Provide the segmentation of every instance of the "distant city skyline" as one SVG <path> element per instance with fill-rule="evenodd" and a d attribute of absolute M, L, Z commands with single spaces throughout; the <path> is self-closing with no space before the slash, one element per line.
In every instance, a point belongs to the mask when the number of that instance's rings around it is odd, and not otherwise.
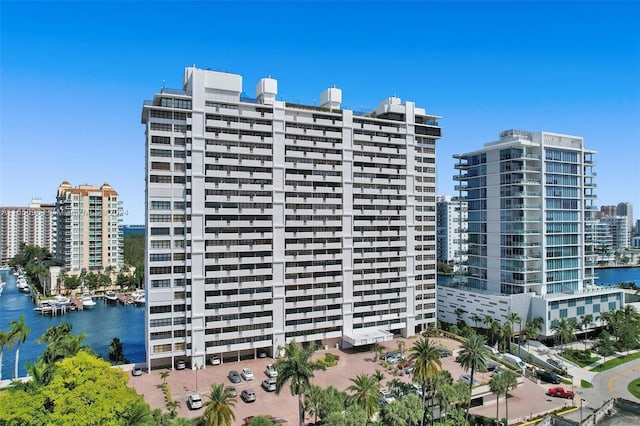
<path fill-rule="evenodd" d="M 442 116 L 443 137 L 437 144 L 437 194 L 454 195 L 454 154 L 468 151 L 497 138 L 501 131 L 513 128 L 569 134 L 584 137 L 585 146 L 596 151 L 597 206 L 630 202 L 640 211 L 640 15 L 639 2 L 360 2 L 327 4 L 322 2 L 277 3 L 153 2 L 5 2 L 1 4 L 0 46 L 2 52 L 0 90 L 0 206 L 27 206 L 34 197 L 53 203 L 58 185 L 65 179 L 75 184 L 112 185 L 123 202 L 125 224 L 144 224 L 144 128 L 139 119 L 142 102 L 164 86 L 180 88 L 183 66 L 193 64 L 243 75 L 245 96 L 253 96 L 255 82 L 269 74 L 283 83 L 279 91 L 284 101 L 315 104 L 321 91 L 334 85 L 343 91 L 343 107 L 357 111 L 374 109 L 381 95 L 396 96 L 425 107 L 428 113 Z M 190 16 L 188 21 L 174 19 L 177 11 Z M 211 16 L 235 17 L 213 22 Z"/>

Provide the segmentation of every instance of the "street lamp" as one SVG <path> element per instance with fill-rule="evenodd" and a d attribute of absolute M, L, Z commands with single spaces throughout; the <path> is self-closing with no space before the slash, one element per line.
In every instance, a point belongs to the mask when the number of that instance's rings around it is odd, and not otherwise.
<path fill-rule="evenodd" d="M 583 406 L 583 401 L 585 401 L 581 396 L 580 399 L 580 421 L 579 426 L 582 426 L 583 418 L 583 410 L 582 412 Z"/>

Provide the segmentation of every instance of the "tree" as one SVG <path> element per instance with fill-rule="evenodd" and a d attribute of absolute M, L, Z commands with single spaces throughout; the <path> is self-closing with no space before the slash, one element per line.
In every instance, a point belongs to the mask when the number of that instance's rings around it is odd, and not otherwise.
<path fill-rule="evenodd" d="M 524 331 L 527 342 L 527 350 L 529 349 L 529 345 L 528 341 L 534 339 L 538 337 L 541 331 L 544 320 L 539 317 L 534 319 L 526 322 Z"/>
<path fill-rule="evenodd" d="M 2 380 L 3 355 L 4 349 L 9 346 L 9 338 L 10 336 L 8 332 L 4 332 L 0 329 L 0 380 Z"/>
<path fill-rule="evenodd" d="M 30 327 L 25 324 L 25 319 L 24 315 L 20 315 L 19 320 L 10 322 L 8 326 L 12 327 L 9 333 L 9 347 L 16 345 L 15 363 L 14 372 L 14 378 L 18 378 L 18 374 L 19 354 L 20 347 L 26 340 L 30 332 Z"/>
<path fill-rule="evenodd" d="M 501 379 L 505 381 L 505 390 L 504 394 L 505 398 L 505 417 L 508 419 L 508 394 L 509 390 L 516 388 L 518 384 L 517 382 L 517 378 L 514 372 L 510 370 L 503 371 L 499 376 L 505 376 Z"/>
<path fill-rule="evenodd" d="M 401 357 L 404 357 L 404 352 L 406 344 L 405 341 L 402 340 L 398 340 L 397 344 L 398 352 L 399 352 Z"/>
<path fill-rule="evenodd" d="M 507 383 L 503 374 L 497 374 L 492 377 L 489 383 L 490 391 L 496 395 L 496 420 L 500 420 L 499 413 L 499 397 L 507 392 Z"/>
<path fill-rule="evenodd" d="M 251 418 L 248 424 L 248 426 L 272 426 L 273 424 L 270 417 L 263 415 L 258 415 Z"/>
<path fill-rule="evenodd" d="M 385 377 L 382 371 L 378 369 L 377 368 L 374 372 L 373 376 L 380 384 Z"/>
<path fill-rule="evenodd" d="M 479 324 L 482 320 L 483 321 L 482 317 L 475 313 L 473 314 L 472 314 L 470 319 L 474 322 L 476 330 L 478 327 L 478 322 Z"/>
<path fill-rule="evenodd" d="M 349 396 L 344 392 L 338 390 L 333 386 L 329 386 L 321 390 L 323 394 L 321 401 L 318 407 L 318 416 L 323 420 L 328 418 L 330 414 L 336 412 L 340 413 L 345 410 Z"/>
<path fill-rule="evenodd" d="M 558 321 L 558 323 L 552 326 L 552 330 L 557 337 L 558 337 L 560 341 L 561 347 L 570 340 L 575 337 L 574 331 L 575 329 L 575 322 L 569 320 L 565 318 L 563 318 Z"/>
<path fill-rule="evenodd" d="M 123 345 L 121 341 L 118 337 L 114 337 L 109 344 L 109 359 L 114 365 L 123 364 L 126 362 L 124 356 Z"/>
<path fill-rule="evenodd" d="M 332 412 L 324 422 L 325 426 L 365 426 L 367 423 L 367 417 L 365 411 L 360 407 L 356 405 L 349 405 L 344 411 L 344 413 L 340 412 Z"/>
<path fill-rule="evenodd" d="M 415 342 L 411 349 L 411 359 L 415 360 L 413 376 L 416 381 L 422 386 L 423 392 L 423 406 L 426 406 L 427 393 L 430 383 L 442 367 L 440 356 L 436 346 L 432 344 L 428 338 L 421 338 Z M 424 426 L 426 411 L 425 411 L 421 423 Z"/>
<path fill-rule="evenodd" d="M 514 336 L 513 324 L 519 324 L 520 326 L 520 333 L 518 334 L 521 334 L 521 330 L 522 320 L 520 316 L 516 313 L 515 312 L 511 312 L 507 315 L 506 319 L 510 326 L 510 344 L 513 340 Z M 509 352 L 511 352 L 511 349 L 509 344 Z M 519 340 L 521 339 L 518 339 L 518 349 L 519 347 Z M 520 352 L 520 350 L 518 350 L 518 355 Z"/>
<path fill-rule="evenodd" d="M 308 389 L 306 390 L 304 395 L 305 411 L 310 415 L 315 417 L 314 423 L 318 423 L 318 416 L 324 395 L 321 387 L 316 385 L 310 385 Z"/>
<path fill-rule="evenodd" d="M 587 315 L 582 316 L 579 324 L 580 328 L 584 333 L 583 339 L 585 350 L 586 351 L 587 331 L 593 324 L 593 315 L 589 314 L 585 314 Z"/>
<path fill-rule="evenodd" d="M 484 337 L 476 334 L 466 339 L 459 354 L 460 364 L 466 371 L 470 370 L 469 395 L 471 395 L 475 371 L 486 371 L 489 356 L 489 352 L 485 345 L 486 341 Z M 470 405 L 470 399 L 467 405 L 465 420 L 468 420 Z"/>
<path fill-rule="evenodd" d="M 235 415 L 233 410 L 235 407 L 236 399 L 229 391 L 225 389 L 223 384 L 215 384 L 210 387 L 210 392 L 208 396 L 209 401 L 205 403 L 206 408 L 203 417 L 204 425 L 209 426 L 231 426 L 235 420 Z"/>
<path fill-rule="evenodd" d="M 141 424 L 149 408 L 140 395 L 136 394 L 135 390 L 127 386 L 128 377 L 123 371 L 111 368 L 107 362 L 100 360 L 81 350 L 76 356 L 64 359 L 58 362 L 52 379 L 49 384 L 36 387 L 29 395 L 22 389 L 13 389 L 0 393 L 0 424 L 41 425 L 76 425 L 105 424 L 123 426 L 133 424 Z"/>
<path fill-rule="evenodd" d="M 371 419 L 374 414 L 378 411 L 378 406 L 377 399 L 380 389 L 380 385 L 374 376 L 363 373 L 355 377 L 350 379 L 354 384 L 346 389 L 352 393 L 349 398 L 350 403 L 357 405 L 365 411 L 367 420 Z"/>
<path fill-rule="evenodd" d="M 163 385 L 166 384 L 166 381 L 170 374 L 170 371 L 168 370 L 166 370 L 160 374 L 160 377 L 163 381 Z"/>
<path fill-rule="evenodd" d="M 382 353 L 383 349 L 381 345 L 377 342 L 375 342 L 370 346 L 370 350 L 374 355 L 374 362 L 376 362 L 377 361 L 380 354 Z"/>
<path fill-rule="evenodd" d="M 290 386 L 291 394 L 298 396 L 299 424 L 304 425 L 304 411 L 303 396 L 305 391 L 308 387 L 313 376 L 313 371 L 318 370 L 324 370 L 324 366 L 316 362 L 312 362 L 310 358 L 317 349 L 317 346 L 299 347 L 294 339 L 289 344 L 284 347 L 285 352 L 284 356 L 277 361 L 275 365 L 278 374 L 276 380 L 276 394 L 279 394 L 285 384 L 290 381 Z"/>

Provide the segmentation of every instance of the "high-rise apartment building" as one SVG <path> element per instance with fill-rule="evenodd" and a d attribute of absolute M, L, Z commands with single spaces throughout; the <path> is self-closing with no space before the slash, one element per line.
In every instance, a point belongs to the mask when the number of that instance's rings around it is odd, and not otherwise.
<path fill-rule="evenodd" d="M 594 152 L 585 148 L 581 137 L 545 132 L 534 133 L 516 130 L 501 132 L 499 140 L 485 145 L 484 149 L 454 156 L 460 161 L 456 166 L 461 188 L 465 192 L 468 205 L 468 280 L 465 285 L 440 286 L 438 290 L 438 317 L 443 321 L 455 323 L 460 312 L 464 312 L 462 318 L 470 325 L 472 315 L 489 316 L 503 322 L 510 313 L 516 312 L 524 322 L 539 317 L 545 320 L 541 335 L 552 336 L 551 328 L 561 319 L 574 319 L 578 322 L 587 313 L 598 319 L 601 312 L 620 309 L 624 303 L 622 290 L 600 288 L 594 285 L 596 257 L 595 189 Z"/>
<path fill-rule="evenodd" d="M 36 245 L 45 248 L 53 254 L 55 247 L 55 230 L 56 226 L 55 217 L 55 206 L 52 204 L 43 204 L 40 199 L 34 197 L 28 207 L 16 207 L 0 206 L 0 264 L 4 264 L 19 252 L 21 244 L 25 244 Z"/>
<path fill-rule="evenodd" d="M 630 234 L 633 232 L 634 222 L 633 211 L 633 207 L 632 203 L 628 202 L 622 202 L 617 205 L 615 215 L 625 217 L 626 219 L 627 228 Z"/>
<path fill-rule="evenodd" d="M 613 251 L 620 253 L 630 246 L 631 229 L 627 226 L 629 222 L 627 216 L 607 216 L 600 219 L 600 222 L 608 225 L 609 232 L 611 239 L 611 247 Z"/>
<path fill-rule="evenodd" d="M 119 225 L 122 219 L 122 204 L 118 197 L 118 193 L 106 183 L 99 187 L 91 185 L 80 185 L 74 188 L 70 183 L 65 181 L 58 188 L 56 202 L 57 225 L 56 258 L 63 262 L 67 273 L 75 275 L 79 274 L 83 269 L 87 271 L 102 271 L 109 267 L 113 270 L 121 269 L 123 263 L 122 240 Z"/>
<path fill-rule="evenodd" d="M 437 118 L 411 102 L 391 97 L 367 114 L 341 108 L 342 90 L 333 87 L 320 94 L 320 106 L 292 104 L 277 99 L 277 80 L 263 77 L 256 85 L 256 99 L 243 97 L 242 76 L 190 67 L 185 69 L 183 90 L 164 89 L 143 105 L 142 120 L 146 127 L 147 345 L 148 362 L 151 367 L 171 365 L 177 358 L 189 360 L 194 367 L 202 366 L 209 355 L 216 354 L 229 361 L 255 356 L 261 350 L 273 355 L 290 340 L 357 346 L 390 339 L 393 332 L 407 336 L 435 322 L 435 144 L 440 135 Z"/>
<path fill-rule="evenodd" d="M 467 205 L 466 201 L 446 195 L 436 197 L 437 251 L 437 260 L 453 265 L 455 270 L 462 267 L 464 270 L 467 260 Z"/>

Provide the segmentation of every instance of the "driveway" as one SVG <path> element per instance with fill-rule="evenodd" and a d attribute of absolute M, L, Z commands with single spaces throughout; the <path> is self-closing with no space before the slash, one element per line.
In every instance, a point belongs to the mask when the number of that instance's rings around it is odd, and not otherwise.
<path fill-rule="evenodd" d="M 236 420 L 235 425 L 241 425 L 244 417 L 261 414 L 270 415 L 288 421 L 290 425 L 297 425 L 297 397 L 291 395 L 288 385 L 283 389 L 280 395 L 264 391 L 260 385 L 266 377 L 264 372 L 266 365 L 275 361 L 267 358 L 221 364 L 217 366 L 208 366 L 200 370 L 171 370 L 167 380 L 173 399 L 180 402 L 177 412 L 180 417 L 193 418 L 203 415 L 204 409 L 190 411 L 186 405 L 187 396 L 197 389 L 203 397 L 204 403 L 208 400 L 206 396 L 212 384 L 222 383 L 226 386 L 232 385 L 226 376 L 230 370 L 240 371 L 247 366 L 254 371 L 255 380 L 234 385 L 239 393 L 244 389 L 253 389 L 258 397 L 254 403 L 245 403 L 238 398 L 235 409 Z M 373 360 L 373 354 L 367 351 L 357 352 L 332 348 L 327 350 L 318 350 L 315 357 L 330 353 L 340 356 L 338 365 L 323 371 L 317 371 L 312 382 L 323 387 L 331 385 L 343 391 L 352 384 L 351 379 L 362 373 L 373 374 L 376 369 L 383 371 L 385 377 L 381 386 L 386 386 L 388 381 L 395 378 L 392 373 Z M 528 418 L 542 412 L 550 411 L 571 403 L 571 401 L 550 398 L 545 395 L 547 385 L 539 385 L 525 380 L 524 384 L 510 393 L 509 404 L 509 418 Z M 130 377 L 129 384 L 144 396 L 146 402 L 154 409 L 159 408 L 166 412 L 165 404 L 160 375 L 165 370 L 161 369 L 135 377 Z M 461 374 L 467 373 L 454 361 L 460 343 L 451 339 L 439 338 L 431 338 L 434 343 L 452 350 L 454 355 L 441 359 L 443 368 L 449 371 L 456 381 Z M 386 351 L 396 351 L 398 340 L 405 340 L 405 357 L 416 339 L 395 339 L 382 345 Z M 470 412 L 495 417 L 495 399 L 483 407 L 476 407 Z M 476 374 L 476 379 L 483 383 L 487 382 L 491 379 L 488 373 Z M 396 377 L 404 382 L 411 382 L 411 375 L 405 375 Z M 500 417 L 505 414 L 504 398 L 500 401 Z M 311 417 L 306 421 L 314 421 Z"/>

